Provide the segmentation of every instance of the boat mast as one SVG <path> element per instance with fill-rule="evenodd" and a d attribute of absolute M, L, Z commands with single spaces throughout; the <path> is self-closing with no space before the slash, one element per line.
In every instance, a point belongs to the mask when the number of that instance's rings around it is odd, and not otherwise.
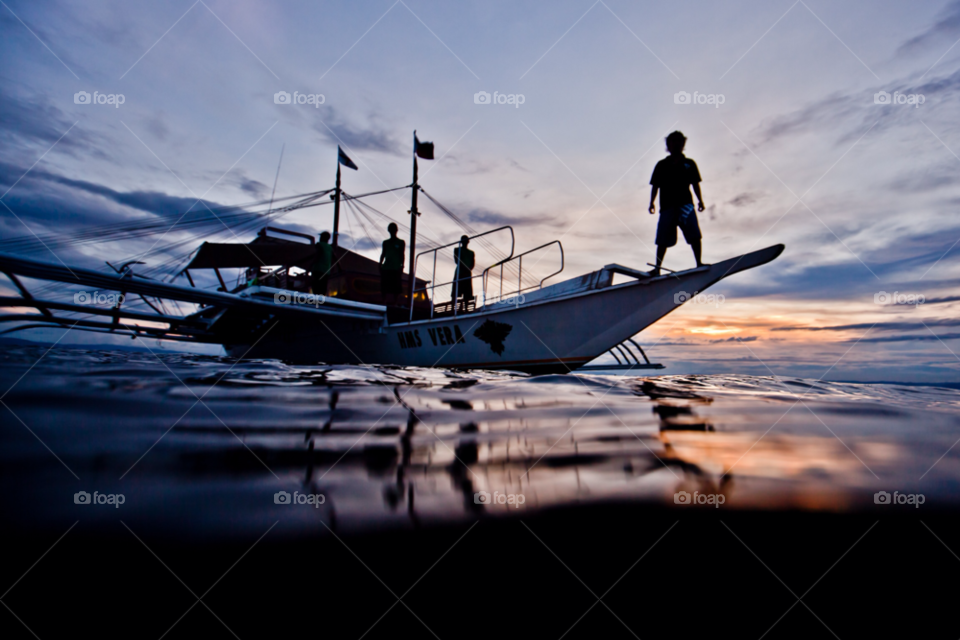
<path fill-rule="evenodd" d="M 409 293 L 411 305 L 411 310 L 413 304 L 415 284 L 415 258 L 417 217 L 420 215 L 417 209 L 417 200 L 419 187 L 418 182 L 418 172 L 416 134 L 416 129 L 414 133 L 413 158 L 413 174 L 411 204 L 411 226 L 409 257 Z"/>
<path fill-rule="evenodd" d="M 334 215 L 332 239 L 332 247 L 334 252 L 338 246 L 340 201 L 341 187 L 341 171 L 339 157 L 339 148 L 338 150 L 338 154 L 336 180 L 335 188 L 334 207 Z"/>

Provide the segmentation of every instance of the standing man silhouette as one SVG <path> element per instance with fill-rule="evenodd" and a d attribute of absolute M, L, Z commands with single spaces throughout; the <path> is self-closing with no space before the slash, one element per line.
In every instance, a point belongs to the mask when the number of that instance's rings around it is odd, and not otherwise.
<path fill-rule="evenodd" d="M 383 301 L 386 305 L 391 296 L 394 304 L 397 304 L 398 296 L 402 295 L 402 272 L 405 249 L 405 241 L 397 237 L 398 226 L 391 222 L 388 226 L 390 237 L 382 242 L 382 252 L 379 260 L 381 275 L 381 293 Z"/>
<path fill-rule="evenodd" d="M 460 245 L 454 248 L 454 260 L 457 265 L 455 275 L 455 295 L 457 300 L 453 301 L 459 306 L 459 299 L 463 299 L 463 310 L 467 311 L 468 304 L 473 300 L 474 296 L 472 288 L 472 270 L 475 265 L 475 255 L 473 251 L 467 248 L 469 244 L 469 236 L 463 235 L 460 240 Z"/>
<path fill-rule="evenodd" d="M 312 265 L 311 276 L 311 293 L 326 296 L 328 287 L 329 275 L 332 268 L 333 258 L 333 251 L 332 247 L 329 243 L 331 236 L 330 232 L 324 231 L 319 235 L 319 240 L 316 246 L 317 251 L 314 264 Z"/>
<path fill-rule="evenodd" d="M 687 138 L 679 131 L 674 131 L 666 137 L 666 147 L 671 155 L 657 162 L 650 181 L 651 187 L 649 213 L 654 215 L 656 195 L 660 192 L 660 214 L 656 238 L 657 249 L 656 266 L 650 273 L 651 277 L 658 277 L 667 248 L 677 244 L 677 226 L 682 230 L 685 240 L 692 247 L 697 267 L 703 266 L 701 259 L 701 235 L 690 192 L 691 185 L 698 201 L 697 211 L 705 211 L 700 186 L 701 179 L 696 163 L 682 154 Z"/>

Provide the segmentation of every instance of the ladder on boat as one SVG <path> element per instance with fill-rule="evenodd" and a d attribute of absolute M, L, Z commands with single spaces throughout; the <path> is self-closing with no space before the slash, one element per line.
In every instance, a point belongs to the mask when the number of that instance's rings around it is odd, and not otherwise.
<path fill-rule="evenodd" d="M 665 368 L 663 364 L 651 362 L 640 345 L 631 338 L 628 339 L 610 349 L 607 353 L 613 356 L 617 363 L 616 365 L 588 365 L 578 368 L 575 372 L 621 371 L 625 371 L 649 369 L 661 369 Z M 643 359 L 643 363 L 630 348 L 630 344 L 635 348 Z"/>

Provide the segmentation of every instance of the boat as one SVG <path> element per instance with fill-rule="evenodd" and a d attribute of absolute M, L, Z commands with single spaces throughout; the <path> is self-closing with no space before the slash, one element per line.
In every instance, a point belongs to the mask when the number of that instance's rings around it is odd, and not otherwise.
<path fill-rule="evenodd" d="M 0 323 L 18 323 L 2 334 L 34 328 L 60 327 L 134 337 L 222 345 L 228 355 L 237 358 L 273 358 L 290 362 L 506 370 L 536 374 L 593 371 L 661 369 L 664 365 L 651 362 L 634 337 L 722 279 L 768 263 L 780 256 L 785 247 L 780 243 L 711 265 L 659 274 L 611 263 L 588 273 L 557 281 L 564 268 L 562 242 L 556 240 L 517 252 L 514 229 L 508 225 L 466 235 L 473 244 L 489 245 L 492 237 L 502 238 L 504 246 L 492 252 L 499 257 L 470 278 L 477 297 L 468 300 L 457 295 L 464 280 L 437 276 L 438 257 L 450 255 L 460 240 L 417 252 L 418 194 L 428 195 L 417 181 L 417 158 L 433 153 L 414 137 L 414 176 L 411 188 L 409 264 L 403 275 L 406 290 L 399 303 L 388 306 L 381 301 L 379 263 L 338 244 L 340 205 L 362 199 L 342 193 L 339 160 L 335 189 L 327 190 L 334 205 L 333 264 L 325 292 L 312 292 L 307 274 L 318 252 L 312 235 L 266 224 L 249 243 L 203 243 L 168 282 L 138 275 L 136 264 L 124 264 L 111 273 L 0 253 L 0 267 L 22 295 L 0 298 L 0 307 L 36 312 L 1 314 Z M 116 292 L 115 303 L 99 307 L 75 298 L 74 303 L 38 298 L 27 289 L 21 278 L 70 284 L 99 291 Z M 559 257 L 559 267 L 530 283 L 530 261 L 540 261 L 547 252 Z M 220 286 L 214 289 L 197 286 L 193 277 L 200 271 L 213 271 Z M 164 301 L 194 306 L 192 313 L 171 313 Z M 221 271 L 239 270 L 238 283 L 229 287 Z M 607 352 L 618 364 L 588 365 Z M 127 300 L 143 300 L 149 310 L 137 310 Z"/>

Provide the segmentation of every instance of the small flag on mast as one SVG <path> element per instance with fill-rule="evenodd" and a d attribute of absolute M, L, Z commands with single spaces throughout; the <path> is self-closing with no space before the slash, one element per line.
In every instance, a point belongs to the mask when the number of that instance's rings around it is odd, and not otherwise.
<path fill-rule="evenodd" d="M 421 142 L 415 135 L 415 153 L 419 158 L 433 160 L 434 158 L 434 142 Z"/>
<path fill-rule="evenodd" d="M 342 149 L 338 146 L 338 162 L 343 165 L 354 170 L 358 170 L 357 165 L 344 153 Z"/>

